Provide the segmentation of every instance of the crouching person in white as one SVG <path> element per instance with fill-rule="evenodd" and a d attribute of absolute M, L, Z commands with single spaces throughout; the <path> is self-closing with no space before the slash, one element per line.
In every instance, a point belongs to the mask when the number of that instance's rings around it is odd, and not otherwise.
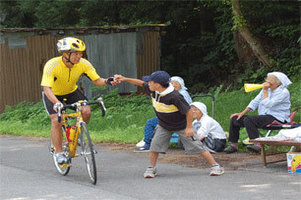
<path fill-rule="evenodd" d="M 194 130 L 198 136 L 199 140 L 206 146 L 211 153 L 221 152 L 224 150 L 226 143 L 226 136 L 220 124 L 215 120 L 207 114 L 207 109 L 205 104 L 198 102 L 193 102 L 191 105 L 193 116 L 195 119 L 192 124 Z"/>

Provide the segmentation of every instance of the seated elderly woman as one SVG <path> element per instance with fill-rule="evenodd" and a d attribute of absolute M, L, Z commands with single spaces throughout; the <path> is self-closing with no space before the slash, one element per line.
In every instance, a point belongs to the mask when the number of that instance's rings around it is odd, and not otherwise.
<path fill-rule="evenodd" d="M 258 128 L 264 128 L 269 124 L 276 120 L 282 123 L 290 122 L 289 116 L 291 103 L 290 102 L 290 93 L 286 87 L 292 83 L 288 77 L 284 73 L 280 72 L 273 72 L 267 74 L 267 78 L 263 84 L 263 88 L 259 94 L 255 97 L 243 111 L 239 113 L 235 113 L 230 116 L 231 119 L 229 133 L 229 142 L 231 143 L 224 151 L 227 153 L 233 153 L 237 151 L 238 147 L 239 131 L 241 127 L 245 127 L 247 132 L 250 139 L 254 139 L 259 137 L 259 133 Z M 254 145 L 248 145 L 247 148 L 250 151 L 258 153 L 261 151 L 260 145 L 255 143 Z M 250 116 L 244 115 L 250 111 L 255 111 L 258 107 L 258 115 Z"/>

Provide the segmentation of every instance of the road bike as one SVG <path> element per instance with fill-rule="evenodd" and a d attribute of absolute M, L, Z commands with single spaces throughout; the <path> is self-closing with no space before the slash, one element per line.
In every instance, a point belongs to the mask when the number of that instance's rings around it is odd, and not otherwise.
<path fill-rule="evenodd" d="M 87 100 L 83 100 L 70 104 L 63 104 L 63 107 L 58 107 L 58 121 L 63 123 L 62 130 L 64 141 L 62 145 L 63 152 L 67 158 L 68 162 L 61 165 L 57 162 L 55 154 L 55 149 L 51 142 L 50 152 L 56 168 L 59 173 L 64 176 L 68 174 L 70 170 L 71 164 L 72 159 L 79 156 L 83 157 L 85 162 L 86 166 L 90 179 L 93 184 L 96 184 L 97 180 L 97 176 L 96 163 L 95 158 L 96 150 L 94 150 L 90 135 L 86 124 L 83 120 L 81 109 L 82 105 L 83 106 L 95 104 L 99 104 L 102 111 L 102 116 L 105 116 L 106 109 L 101 97 L 96 100 L 97 101 L 89 102 Z M 70 113 L 66 113 L 67 108 L 75 109 L 77 111 Z M 72 119 L 76 121 L 72 126 Z M 79 146 L 81 148 L 76 148 Z"/>

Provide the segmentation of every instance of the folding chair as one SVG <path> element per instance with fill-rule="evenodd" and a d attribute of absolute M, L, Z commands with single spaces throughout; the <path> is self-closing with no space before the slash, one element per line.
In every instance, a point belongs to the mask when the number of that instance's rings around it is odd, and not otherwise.
<path fill-rule="evenodd" d="M 290 117 L 290 122 L 288 123 L 281 123 L 277 121 L 276 120 L 269 124 L 264 128 L 261 129 L 268 130 L 265 136 L 266 137 L 267 137 L 273 132 L 271 131 L 285 129 L 290 129 L 295 128 L 301 126 L 301 124 L 296 123 L 298 122 L 293 121 L 296 115 L 297 111 L 298 110 L 296 110 L 291 113 L 290 114 L 289 119 Z M 248 140 L 250 140 L 251 139 L 247 138 L 242 142 L 246 145 L 250 144 L 254 144 Z"/>
<path fill-rule="evenodd" d="M 286 129 L 290 129 L 295 128 L 301 126 L 301 124 L 296 123 L 298 122 L 293 121 L 297 112 L 298 111 L 293 111 L 293 112 L 289 114 L 291 115 L 289 117 L 291 122 L 289 123 L 281 123 L 277 121 L 276 120 L 269 124 L 264 128 L 262 129 L 268 130 L 268 131 L 265 136 L 266 137 L 268 137 L 274 129 L 275 130 Z"/>

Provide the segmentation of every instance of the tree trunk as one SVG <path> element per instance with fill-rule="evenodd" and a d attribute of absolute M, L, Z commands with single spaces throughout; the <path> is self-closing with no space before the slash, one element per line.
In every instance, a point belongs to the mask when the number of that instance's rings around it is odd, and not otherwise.
<path fill-rule="evenodd" d="M 246 41 L 241 35 L 238 30 L 234 31 L 233 32 L 233 36 L 235 43 L 235 48 L 239 61 L 239 63 L 248 63 L 257 58 L 254 54 L 252 49 L 251 49 L 249 44 Z"/>
<path fill-rule="evenodd" d="M 244 24 L 242 24 L 239 28 L 239 30 L 238 30 L 241 35 L 246 41 L 250 46 L 255 56 L 265 65 L 270 68 L 272 67 L 271 63 L 269 61 L 268 55 L 265 51 L 259 40 L 254 37 L 251 33 L 248 27 Z M 240 8 L 239 0 L 231 0 L 232 4 L 232 7 L 234 15 L 240 19 L 243 18 Z"/>

